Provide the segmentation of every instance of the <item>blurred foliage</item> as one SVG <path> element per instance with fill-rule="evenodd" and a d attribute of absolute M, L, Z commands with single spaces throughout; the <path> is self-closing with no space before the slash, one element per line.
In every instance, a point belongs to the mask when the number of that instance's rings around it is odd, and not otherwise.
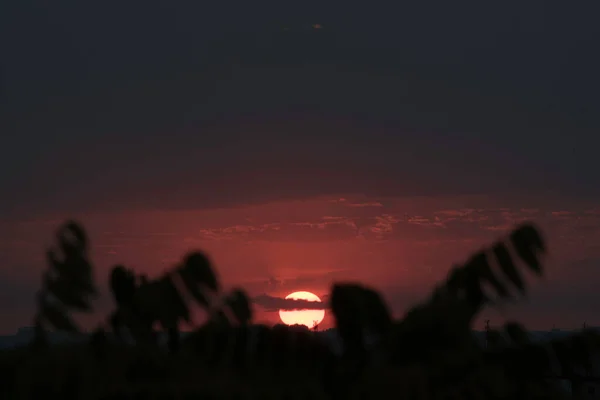
<path fill-rule="evenodd" d="M 242 288 L 224 292 L 209 258 L 199 250 L 186 255 L 180 263 L 157 278 L 139 276 L 123 265 L 112 267 L 108 282 L 116 306 L 105 324 L 95 329 L 85 346 L 46 346 L 44 325 L 68 332 L 79 332 L 68 311 L 91 311 L 90 298 L 96 293 L 91 265 L 87 259 L 88 244 L 85 232 L 77 223 L 69 222 L 57 234 L 59 253 L 48 251 L 49 269 L 45 274 L 38 298 L 35 344 L 42 345 L 26 350 L 6 351 L 1 360 L 3 398 L 31 399 L 51 395 L 57 398 L 144 398 L 151 393 L 168 399 L 173 388 L 196 391 L 197 397 L 242 398 L 252 393 L 255 397 L 340 398 L 476 398 L 507 399 L 520 398 L 551 399 L 567 398 L 556 382 L 557 377 L 571 379 L 576 391 L 593 371 L 592 354 L 597 353 L 600 342 L 598 335 L 590 330 L 545 343 L 533 343 L 522 325 L 510 321 L 498 330 L 486 326 L 486 347 L 481 347 L 472 334 L 473 322 L 485 306 L 496 306 L 528 293 L 523 271 L 528 270 L 538 277 L 544 273 L 542 258 L 546 250 L 545 240 L 531 223 L 519 226 L 505 239 L 477 252 L 463 264 L 455 266 L 424 302 L 415 306 L 401 320 L 394 320 L 386 303 L 377 291 L 356 283 L 338 283 L 332 287 L 330 306 L 342 346 L 341 354 L 336 354 L 320 335 L 303 327 L 253 325 L 251 302 Z M 204 311 L 208 320 L 199 326 L 192 319 L 194 305 Z M 166 333 L 168 351 L 164 351 L 158 340 L 160 331 Z M 179 330 L 184 323 L 193 330 L 184 336 Z"/>
<path fill-rule="evenodd" d="M 37 296 L 38 304 L 38 311 L 35 318 L 36 340 L 38 344 L 44 341 L 44 325 L 47 324 L 58 330 L 73 333 L 79 333 L 78 328 L 68 314 L 69 309 L 77 311 L 90 312 L 92 308 L 90 302 L 92 296 L 96 294 L 97 290 L 93 282 L 92 266 L 88 259 L 87 253 L 89 248 L 87 236 L 83 228 L 75 222 L 71 221 L 62 226 L 57 233 L 57 239 L 58 249 L 51 249 L 47 251 L 48 269 L 43 276 L 42 287 Z"/>

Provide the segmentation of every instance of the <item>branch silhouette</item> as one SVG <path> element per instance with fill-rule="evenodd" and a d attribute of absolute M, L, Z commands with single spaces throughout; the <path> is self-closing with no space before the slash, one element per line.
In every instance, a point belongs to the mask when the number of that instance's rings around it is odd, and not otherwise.
<path fill-rule="evenodd" d="M 322 339 L 315 323 L 314 330 L 301 327 L 254 325 L 251 302 L 247 294 L 239 288 L 224 293 L 210 259 L 199 250 L 187 254 L 178 265 L 156 278 L 141 276 L 122 265 L 113 266 L 108 280 L 115 308 L 89 338 L 90 357 L 82 365 L 94 374 L 85 385 L 78 385 L 81 399 L 100 387 L 95 383 L 115 379 L 142 390 L 155 390 L 162 381 L 168 387 L 197 385 L 202 393 L 220 398 L 240 392 L 266 393 L 276 385 L 281 395 L 298 390 L 294 382 L 307 382 L 307 390 L 330 399 L 355 395 L 378 399 L 393 391 L 395 396 L 442 396 L 494 398 L 565 398 L 566 394 L 556 384 L 557 377 L 570 379 L 577 390 L 593 371 L 592 355 L 600 346 L 599 335 L 590 329 L 546 343 L 534 343 L 523 326 L 510 321 L 500 329 L 493 329 L 486 320 L 486 346 L 480 346 L 472 334 L 473 322 L 482 310 L 528 294 L 523 271 L 528 270 L 538 277 L 544 276 L 543 257 L 547 249 L 543 236 L 532 223 L 519 225 L 509 236 L 475 253 L 464 263 L 453 267 L 445 280 L 439 283 L 425 301 L 409 310 L 401 320 L 394 320 L 384 299 L 376 290 L 352 281 L 333 284 L 329 305 L 342 346 L 339 355 Z M 57 233 L 58 250 L 48 251 L 49 270 L 44 273 L 35 320 L 35 348 L 51 349 L 44 334 L 48 326 L 60 331 L 80 333 L 68 311 L 92 311 L 90 300 L 97 292 L 93 279 L 92 266 L 87 257 L 88 240 L 84 229 L 76 222 L 67 222 Z M 5 376 L 17 377 L 14 382 L 37 382 L 22 389 L 30 396 L 44 392 L 46 379 L 42 368 L 24 368 L 11 357 Z M 207 322 L 198 326 L 191 318 L 193 306 L 206 312 Z M 49 352 L 27 353 L 26 360 L 47 360 Z M 68 349 L 57 349 L 62 354 L 59 368 L 68 369 Z M 74 378 L 72 373 L 62 394 L 73 396 Z M 167 352 L 158 343 L 161 333 L 167 336 Z M 183 323 L 192 326 L 192 331 L 184 335 L 178 330 Z M 230 382 L 225 387 L 215 382 Z"/>

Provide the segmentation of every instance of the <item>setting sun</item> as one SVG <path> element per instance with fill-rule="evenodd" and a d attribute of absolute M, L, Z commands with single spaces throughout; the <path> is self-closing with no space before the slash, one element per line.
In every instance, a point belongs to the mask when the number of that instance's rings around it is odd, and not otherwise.
<path fill-rule="evenodd" d="M 288 311 L 280 310 L 279 313 L 282 322 L 288 325 L 298 324 L 307 326 L 308 328 L 312 328 L 322 322 L 326 312 L 322 309 L 306 309 L 302 310 L 298 310 Z M 304 300 L 312 302 L 321 302 L 321 299 L 316 295 L 310 292 L 304 291 L 300 291 L 289 294 L 285 299 Z"/>

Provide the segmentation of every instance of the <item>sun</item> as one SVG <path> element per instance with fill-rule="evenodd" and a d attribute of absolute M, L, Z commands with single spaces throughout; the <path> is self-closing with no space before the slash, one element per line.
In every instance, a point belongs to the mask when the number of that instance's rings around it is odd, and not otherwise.
<path fill-rule="evenodd" d="M 288 325 L 293 325 L 298 324 L 307 326 L 308 328 L 312 328 L 323 321 L 325 314 L 325 310 L 322 309 L 318 310 L 310 310 L 307 309 L 303 310 L 288 311 L 280 310 L 279 313 L 282 322 Z M 285 299 L 302 300 L 317 302 L 321 302 L 321 299 L 316 295 L 310 292 L 304 291 L 300 291 L 289 294 Z"/>

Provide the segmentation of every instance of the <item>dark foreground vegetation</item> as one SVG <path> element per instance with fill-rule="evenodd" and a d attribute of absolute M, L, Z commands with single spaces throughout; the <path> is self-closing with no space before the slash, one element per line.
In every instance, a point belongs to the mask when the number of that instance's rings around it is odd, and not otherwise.
<path fill-rule="evenodd" d="M 497 330 L 488 330 L 487 346 L 481 347 L 471 333 L 473 321 L 482 309 L 527 293 L 523 269 L 542 277 L 545 243 L 537 229 L 531 224 L 520 225 L 508 237 L 474 254 L 468 261 L 453 268 L 447 278 L 434 289 L 428 300 L 410 310 L 402 320 L 395 321 L 378 292 L 356 283 L 339 283 L 332 286 L 330 305 L 343 346 L 339 355 L 308 330 L 252 325 L 252 307 L 242 288 L 225 293 L 209 260 L 201 251 L 188 254 L 179 264 L 159 278 L 147 278 L 121 265 L 114 266 L 108 279 L 116 307 L 103 324 L 93 331 L 84 345 L 49 345 L 46 334 L 50 329 L 75 333 L 80 331 L 69 315 L 75 311 L 92 312 L 91 302 L 97 293 L 88 252 L 88 237 L 81 226 L 70 221 L 58 230 L 56 248 L 48 251 L 48 266 L 37 299 L 38 309 L 35 318 L 35 338 L 28 347 L 4 351 L 0 358 L 0 399 L 201 399 L 208 398 L 367 399 L 435 399 L 556 399 L 572 397 L 558 386 L 557 376 L 572 381 L 574 396 L 584 397 L 583 383 L 592 372 L 592 356 L 600 346 L 599 336 L 589 330 L 547 343 L 531 343 L 524 327 L 512 322 Z M 204 307 L 209 320 L 186 335 L 179 335 L 182 324 L 191 324 L 191 307 Z M 168 335 L 167 347 L 158 344 L 158 332 Z"/>

